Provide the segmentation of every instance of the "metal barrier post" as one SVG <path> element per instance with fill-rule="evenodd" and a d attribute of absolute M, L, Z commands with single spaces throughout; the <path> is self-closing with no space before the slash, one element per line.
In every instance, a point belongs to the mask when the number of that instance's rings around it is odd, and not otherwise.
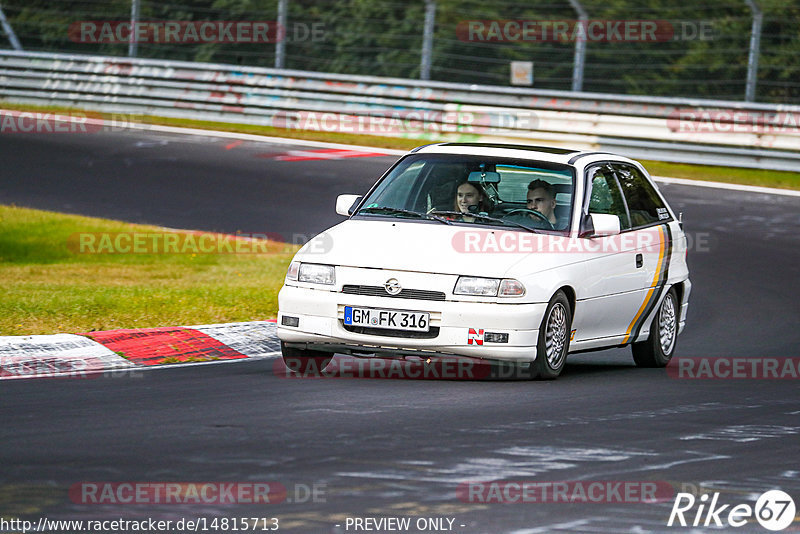
<path fill-rule="evenodd" d="M 137 33 L 136 30 L 140 15 L 140 7 L 139 0 L 132 0 L 131 7 L 131 20 L 129 40 L 128 57 L 137 57 L 138 44 L 136 38 Z"/>
<path fill-rule="evenodd" d="M 278 26 L 276 36 L 275 62 L 274 64 L 275 68 L 280 69 L 284 68 L 285 62 L 285 42 L 287 31 L 286 26 L 287 22 L 288 0 L 279 0 L 278 7 L 277 24 Z"/>
<path fill-rule="evenodd" d="M 432 60 L 433 35 L 434 31 L 436 4 L 435 0 L 425 0 L 425 15 L 423 41 L 422 48 L 420 72 L 420 79 L 425 80 L 429 80 Z"/>
<path fill-rule="evenodd" d="M 583 90 L 582 89 L 586 50 L 586 43 L 587 37 L 586 32 L 588 20 L 588 14 L 578 0 L 569 0 L 571 5 L 578 15 L 578 24 L 580 27 L 577 33 L 577 37 L 575 45 L 572 86 L 572 91 L 578 92 Z"/>
<path fill-rule="evenodd" d="M 0 6 L 0 23 L 9 40 L 12 47 L 16 50 L 21 51 L 23 50 L 19 41 L 12 27 L 6 18 L 1 5 Z"/>
<path fill-rule="evenodd" d="M 762 12 L 754 0 L 745 0 L 753 13 L 753 17 L 749 50 L 747 79 L 745 100 L 749 102 L 754 101 L 757 80 L 757 76 L 760 48 L 761 29 L 763 20 L 763 16 Z"/>

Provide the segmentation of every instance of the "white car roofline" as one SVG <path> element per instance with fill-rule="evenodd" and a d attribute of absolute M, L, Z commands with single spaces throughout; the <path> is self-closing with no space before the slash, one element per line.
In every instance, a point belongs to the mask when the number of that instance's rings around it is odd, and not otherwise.
<path fill-rule="evenodd" d="M 607 159 L 617 159 L 629 162 L 634 161 L 612 153 L 572 149 L 561 147 L 495 143 L 464 143 L 444 142 L 425 145 L 413 149 L 410 153 L 429 153 L 479 155 L 501 157 L 510 157 L 570 165 L 574 165 L 577 161 L 587 157 L 596 158 L 600 160 Z"/>

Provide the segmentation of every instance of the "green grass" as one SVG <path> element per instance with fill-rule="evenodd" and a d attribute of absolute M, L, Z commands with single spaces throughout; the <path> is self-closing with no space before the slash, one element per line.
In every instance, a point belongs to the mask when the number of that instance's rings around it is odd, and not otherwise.
<path fill-rule="evenodd" d="M 21 335 L 213 323 L 273 319 L 277 312 L 277 293 L 281 287 L 286 268 L 296 247 L 269 242 L 256 253 L 93 253 L 80 253 L 76 234 L 106 232 L 116 236 L 118 232 L 164 232 L 156 227 L 0 205 L 0 319 L 0 335 Z M 205 243 L 217 243 L 222 238 L 211 235 Z M 190 232 L 177 232 L 180 239 L 188 239 Z M 239 250 L 249 251 L 254 248 L 251 243 Z"/>
<path fill-rule="evenodd" d="M 788 189 L 800 189 L 800 173 L 778 171 L 710 166 L 702 166 L 642 160 L 640 161 L 652 175 L 708 181 Z"/>
<path fill-rule="evenodd" d="M 413 139 L 351 134 L 345 133 L 308 131 L 252 125 L 149 116 L 136 116 L 136 121 L 144 123 L 225 131 L 298 139 L 407 150 L 423 144 L 437 141 L 433 137 Z M 652 175 L 672 177 L 791 189 L 800 189 L 800 173 L 779 171 L 684 164 L 643 160 L 642 162 Z M 38 106 L 7 103 L 0 101 L 0 107 L 7 109 L 58 112 L 76 111 L 76 108 L 53 106 Z M 111 114 L 97 112 L 91 113 L 107 117 Z M 465 135 L 463 140 L 473 140 L 470 135 Z"/>

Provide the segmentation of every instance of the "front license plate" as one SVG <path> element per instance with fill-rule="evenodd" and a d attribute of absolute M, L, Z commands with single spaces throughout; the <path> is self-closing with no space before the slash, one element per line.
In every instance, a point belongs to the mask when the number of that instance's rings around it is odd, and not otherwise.
<path fill-rule="evenodd" d="M 425 312 L 416 312 L 382 309 L 346 306 L 344 310 L 344 324 L 348 325 L 398 330 L 429 332 L 429 313 Z"/>

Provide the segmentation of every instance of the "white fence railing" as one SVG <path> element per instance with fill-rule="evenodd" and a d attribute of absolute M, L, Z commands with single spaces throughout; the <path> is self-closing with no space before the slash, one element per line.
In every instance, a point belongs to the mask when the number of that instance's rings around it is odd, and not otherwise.
<path fill-rule="evenodd" d="M 343 75 L 225 65 L 111 57 L 0 51 L 0 98 L 8 102 L 60 105 L 118 113 L 134 113 L 282 127 L 406 137 L 427 140 L 473 140 L 564 145 L 578 148 L 613 151 L 636 158 L 795 171 L 800 165 L 800 106 L 782 106 L 737 102 L 579 93 Z"/>

